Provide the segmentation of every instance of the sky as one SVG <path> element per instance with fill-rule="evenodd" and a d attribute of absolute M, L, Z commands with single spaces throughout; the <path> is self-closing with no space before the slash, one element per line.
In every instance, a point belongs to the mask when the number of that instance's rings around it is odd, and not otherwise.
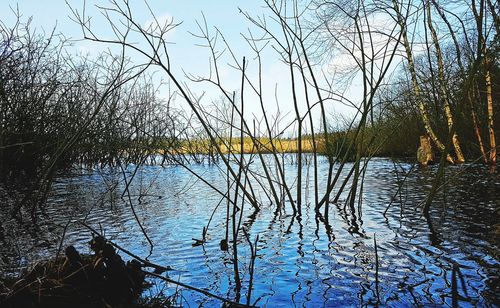
<path fill-rule="evenodd" d="M 196 22 L 203 24 L 205 18 L 210 32 L 214 33 L 216 27 L 221 31 L 234 52 L 237 59 L 248 58 L 248 75 L 257 81 L 257 62 L 254 54 L 241 34 L 248 35 L 250 30 L 256 35 L 260 34 L 243 15 L 240 10 L 255 16 L 270 15 L 262 1 L 234 0 L 203 1 L 199 0 L 156 0 L 148 2 L 157 19 L 183 22 L 168 35 L 168 40 L 173 43 L 169 46 L 169 53 L 172 65 L 172 71 L 182 80 L 188 83 L 188 88 L 199 95 L 203 94 L 204 103 L 208 104 L 221 98 L 221 93 L 210 84 L 193 84 L 184 77 L 185 73 L 202 76 L 208 76 L 210 69 L 210 54 L 208 49 L 199 46 L 203 41 L 191 35 L 200 33 Z M 48 1 L 32 0 L 1 0 L 0 5 L 0 18 L 8 27 L 15 23 L 15 15 L 12 11 L 18 9 L 22 16 L 20 21 L 25 21 L 32 16 L 32 26 L 49 33 L 54 27 L 66 37 L 73 40 L 73 49 L 75 53 L 83 53 L 95 56 L 107 50 L 108 45 L 82 40 L 83 34 L 78 24 L 72 20 L 71 9 L 83 11 L 83 0 L 52 0 Z M 276 100 L 279 100 L 280 114 L 284 118 L 280 126 L 284 127 L 294 118 L 288 68 L 280 62 L 278 54 L 268 45 L 263 54 L 262 72 L 264 100 L 266 114 L 276 116 L 278 111 Z M 226 56 L 220 59 L 222 81 L 225 88 L 232 91 L 240 89 L 241 73 L 230 67 L 235 64 L 226 51 Z M 95 7 L 95 4 L 108 5 L 108 1 L 87 0 L 86 5 L 86 14 L 92 17 L 92 26 L 99 35 L 107 37 L 112 35 L 110 26 Z M 131 0 L 132 12 L 141 25 L 147 25 L 153 20 L 143 0 Z M 246 111 L 247 120 L 254 116 L 260 118 L 262 114 L 256 97 L 245 91 Z M 342 114 L 347 116 L 355 112 L 338 102 L 329 104 L 328 111 Z M 359 91 L 349 90 L 350 95 L 359 96 Z M 140 56 L 130 54 L 133 60 L 141 60 Z M 315 112 L 315 120 L 319 120 L 319 112 Z M 167 96 L 164 88 L 161 95 Z M 222 51 L 222 45 L 219 39 L 220 49 Z M 329 70 L 327 63 L 324 69 Z M 305 103 L 303 103 L 302 112 L 305 108 Z"/>

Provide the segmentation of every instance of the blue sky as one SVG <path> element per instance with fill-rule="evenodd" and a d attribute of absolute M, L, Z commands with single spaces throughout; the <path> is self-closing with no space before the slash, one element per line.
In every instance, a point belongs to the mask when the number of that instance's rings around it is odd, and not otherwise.
<path fill-rule="evenodd" d="M 198 0 L 157 0 L 148 2 L 157 18 L 174 19 L 175 22 L 183 22 L 168 37 L 174 44 L 169 46 L 169 53 L 172 60 L 173 71 L 182 78 L 185 71 L 197 75 L 207 75 L 209 71 L 209 50 L 195 45 L 203 42 L 192 36 L 189 32 L 198 33 L 196 21 L 202 21 L 202 11 L 212 32 L 214 26 L 221 30 L 239 59 L 246 57 L 249 61 L 249 74 L 257 79 L 254 55 L 240 33 L 247 34 L 249 28 L 255 31 L 250 22 L 240 13 L 240 9 L 256 16 L 269 13 L 264 7 L 262 1 L 232 0 L 202 1 Z M 32 15 L 32 25 L 47 32 L 57 25 L 57 30 L 69 38 L 75 39 L 74 46 L 76 52 L 82 52 L 96 55 L 105 50 L 108 46 L 87 41 L 81 41 L 82 35 L 80 27 L 70 19 L 71 11 L 65 0 L 40 1 L 36 0 L 1 0 L 0 5 L 0 19 L 7 25 L 13 25 L 15 17 L 10 8 L 14 9 L 18 6 L 24 22 Z M 279 100 L 281 115 L 290 114 L 286 117 L 287 121 L 293 120 L 293 111 L 288 70 L 279 60 L 272 48 L 266 48 L 263 64 L 264 96 L 267 114 L 276 114 L 277 110 L 275 99 Z M 105 6 L 109 2 L 92 0 L 87 2 L 87 15 L 93 16 L 92 24 L 97 33 L 103 36 L 111 35 L 109 26 L 94 7 L 95 2 Z M 227 89 L 238 90 L 240 86 L 241 74 L 229 67 L 230 59 L 225 57 L 221 62 L 223 82 Z M 209 85 L 190 84 L 189 87 L 199 95 L 205 93 L 203 102 L 208 103 L 219 98 L 222 94 Z M 141 25 L 147 24 L 152 18 L 142 0 L 131 0 L 133 13 Z M 248 93 L 246 97 L 248 113 L 260 117 L 261 113 L 256 97 Z M 67 0 L 70 6 L 81 11 L 84 2 L 80 0 Z M 344 113 L 350 112 L 341 104 L 337 104 L 329 109 Z M 281 126 L 287 125 L 284 120 Z"/>
<path fill-rule="evenodd" d="M 183 66 L 197 66 L 198 59 L 193 59 L 201 55 L 200 49 L 194 45 L 201 42 L 188 32 L 198 32 L 196 22 L 202 20 L 202 11 L 205 16 L 209 26 L 216 26 L 222 30 L 236 50 L 246 50 L 246 44 L 239 34 L 247 31 L 249 25 L 239 12 L 239 8 L 257 14 L 262 14 L 264 10 L 258 1 L 227 0 L 209 1 L 157 0 L 148 2 L 155 15 L 159 17 L 173 18 L 175 22 L 183 22 L 180 26 L 176 28 L 170 36 L 171 41 L 177 46 L 172 47 L 172 52 L 183 56 L 182 62 Z M 81 11 L 83 7 L 83 0 L 67 0 L 56 0 L 43 1 L 37 0 L 1 0 L 0 5 L 0 16 L 2 21 L 8 25 L 13 25 L 16 16 L 10 10 L 18 8 L 23 17 L 22 20 L 26 21 L 28 17 L 33 17 L 32 25 L 47 32 L 51 31 L 53 27 L 57 25 L 57 31 L 63 33 L 66 37 L 74 39 L 82 39 L 82 32 L 77 24 L 69 18 L 72 14 L 69 6 Z M 107 5 L 109 1 L 97 1 L 87 1 L 87 15 L 92 16 L 93 26 L 100 33 L 104 35 L 110 34 L 110 29 L 108 25 L 99 15 L 98 11 L 93 8 L 94 4 Z M 131 1 L 134 15 L 141 24 L 145 24 L 152 18 L 142 0 Z M 99 47 L 90 42 L 77 42 L 74 47 L 91 52 Z"/>

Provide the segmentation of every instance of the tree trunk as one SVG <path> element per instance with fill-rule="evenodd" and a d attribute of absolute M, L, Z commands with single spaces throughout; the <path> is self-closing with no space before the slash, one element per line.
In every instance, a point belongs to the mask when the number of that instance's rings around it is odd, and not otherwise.
<path fill-rule="evenodd" d="M 490 142 L 490 148 L 489 163 L 495 165 L 496 163 L 496 144 L 494 126 L 493 102 L 492 93 L 492 87 L 491 76 L 490 71 L 488 65 L 489 65 L 487 56 L 486 58 L 485 56 L 486 72 L 485 78 L 486 84 L 487 107 L 488 113 L 488 127 Z"/>
<path fill-rule="evenodd" d="M 478 141 L 478 143 L 482 158 L 484 163 L 488 163 L 488 157 L 487 157 L 483 141 L 482 142 L 481 132 L 478 121 L 477 115 L 470 92 L 468 94 L 468 99 L 471 109 L 471 113 L 474 129 L 475 134 Z M 472 91 L 476 91 L 475 86 L 471 86 L 475 89 Z M 480 96 L 475 96 L 478 97 Z"/>
<path fill-rule="evenodd" d="M 431 35 L 433 42 L 435 48 L 438 66 L 438 71 L 439 89 L 442 100 L 443 98 L 445 115 L 447 120 L 448 130 L 452 137 L 452 141 L 457 158 L 455 163 L 463 163 L 465 160 L 461 148 L 458 135 L 454 126 L 453 115 L 451 111 L 450 101 L 448 93 L 446 87 L 444 72 L 444 64 L 441 50 L 438 38 L 437 33 L 432 23 L 432 18 L 430 6 L 430 2 L 426 1 L 427 18 L 427 22 Z"/>
<path fill-rule="evenodd" d="M 463 79 L 466 80 L 464 90 L 465 88 L 466 97 L 471 109 L 471 116 L 473 125 L 473 129 L 477 139 L 480 152 L 484 163 L 486 164 L 488 161 L 483 141 L 482 140 L 481 132 L 477 115 L 474 103 L 474 99 L 479 98 L 478 92 L 477 87 L 472 78 L 475 74 L 471 72 L 466 73 L 462 62 L 462 55 L 461 48 L 454 30 L 443 9 L 436 0 L 431 0 L 435 8 L 439 15 L 446 25 L 449 33 L 453 41 L 455 48 L 457 58 L 457 62 Z M 478 14 L 475 10 L 475 6 L 472 6 L 474 14 L 477 18 Z M 475 63 L 471 67 L 476 67 Z M 481 27 L 481 23 L 477 26 Z M 478 58 L 473 62 L 476 62 L 479 57 Z"/>
<path fill-rule="evenodd" d="M 412 50 L 409 42 L 407 33 L 406 22 L 403 17 L 399 9 L 398 4 L 396 0 L 392 0 L 393 7 L 396 12 L 397 16 L 397 21 L 400 27 L 402 32 L 403 44 L 404 45 L 407 57 L 409 69 L 411 75 L 413 91 L 418 102 L 418 108 L 421 115 L 425 130 L 431 139 L 435 144 L 440 151 L 443 152 L 443 155 L 447 155 L 447 159 L 450 163 L 454 163 L 454 159 L 448 153 L 444 153 L 445 149 L 445 145 L 440 141 L 432 128 L 430 120 L 427 111 L 427 107 L 424 103 L 421 98 L 421 90 L 419 86 L 414 63 L 413 58 Z"/>
<path fill-rule="evenodd" d="M 420 136 L 420 146 L 417 151 L 417 159 L 418 161 L 421 165 L 426 166 L 433 163 L 435 158 L 434 159 L 434 154 L 432 150 L 431 141 L 429 136 Z"/>

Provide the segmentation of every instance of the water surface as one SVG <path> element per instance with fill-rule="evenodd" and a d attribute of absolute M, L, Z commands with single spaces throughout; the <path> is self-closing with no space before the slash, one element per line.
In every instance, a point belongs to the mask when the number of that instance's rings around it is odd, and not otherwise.
<path fill-rule="evenodd" d="M 378 158 L 370 161 L 364 179 L 362 201 L 353 208 L 343 205 L 347 195 L 343 194 L 337 204 L 330 204 L 327 217 L 315 213 L 312 192 L 306 193 L 301 216 L 294 215 L 287 203 L 283 212 L 276 213 L 276 206 L 268 202 L 264 193 L 255 186 L 263 204 L 262 210 L 255 213 L 249 204 L 245 205 L 242 224 L 252 240 L 259 235 L 251 302 L 259 306 L 278 307 L 300 306 L 315 307 L 380 305 L 399 306 L 451 306 L 453 293 L 461 306 L 494 306 L 499 300 L 500 177 L 498 171 L 481 165 L 453 166 L 446 168 L 446 188 L 439 192 L 432 204 L 429 218 L 423 215 L 421 207 L 432 185 L 438 167 L 418 168 L 407 162 L 394 162 L 390 159 Z M 81 251 L 88 251 L 89 231 L 76 222 L 85 221 L 118 244 L 151 261 L 172 267 L 169 277 L 230 299 L 235 299 L 232 253 L 220 250 L 219 243 L 225 236 L 226 206 L 219 195 L 180 166 L 141 166 L 130 187 L 131 199 L 140 220 L 154 244 L 153 253 L 134 218 L 127 196 L 121 198 L 125 186 L 120 172 L 106 169 L 90 171 L 82 169 L 57 178 L 46 209 L 46 216 L 35 228 L 28 219 L 21 226 L 2 212 L 1 265 L 3 274 L 13 273 L 33 262 L 53 255 L 57 250 L 64 226 L 70 221 L 63 245 L 75 244 Z M 245 303 L 248 290 L 250 252 L 246 239 L 240 233 L 238 262 L 243 280 L 241 300 Z M 225 175 L 216 165 L 190 165 L 191 169 L 224 192 L 227 188 Z M 220 302 L 187 290 L 182 290 L 183 303 L 192 306 L 220 306 Z M 205 245 L 192 247 L 194 237 L 199 239 L 213 212 Z M 286 164 L 286 174 L 291 180 L 296 173 L 296 164 Z M 322 182 L 326 181 L 327 165 L 323 161 L 318 169 Z M 304 172 L 312 181 L 312 170 L 305 167 Z M 376 270 L 375 238 L 377 243 L 378 274 Z M 164 291 L 170 295 L 176 290 L 174 285 Z M 1 193 L 8 198 L 15 198 L 3 188 Z M 304 189 L 312 186 L 312 182 L 304 181 Z"/>

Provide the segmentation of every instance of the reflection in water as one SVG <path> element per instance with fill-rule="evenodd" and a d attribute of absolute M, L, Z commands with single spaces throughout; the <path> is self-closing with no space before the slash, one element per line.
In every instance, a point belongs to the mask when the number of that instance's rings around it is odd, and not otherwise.
<path fill-rule="evenodd" d="M 312 195 L 305 196 L 301 215 L 291 215 L 290 204 L 279 206 L 265 203 L 259 212 L 245 205 L 242 226 L 252 239 L 259 235 L 251 301 L 261 306 L 310 306 L 314 307 L 380 305 L 483 306 L 499 302 L 500 228 L 500 179 L 498 170 L 478 165 L 451 166 L 446 169 L 447 188 L 438 193 L 427 215 L 423 215 L 421 205 L 431 188 L 437 167 L 420 168 L 405 162 L 395 163 L 387 159 L 375 159 L 368 164 L 362 185 L 363 197 L 351 203 L 347 193 L 337 195 L 337 190 L 332 192 L 335 202 L 331 203 L 326 213 L 315 212 Z M 136 171 L 134 180 L 129 186 L 131 199 L 139 219 L 155 245 L 149 260 L 174 268 L 170 276 L 183 282 L 229 298 L 235 298 L 232 252 L 221 250 L 221 240 L 226 239 L 227 211 L 225 201 L 216 209 L 222 197 L 180 167 L 143 166 Z M 7 216 L 1 217 L 0 232 L 0 265 L 3 273 L 13 273 L 33 261 L 55 254 L 65 225 L 69 222 L 64 245 L 74 244 L 85 252 L 89 234 L 76 222 L 84 220 L 119 244 L 142 256 L 148 255 L 149 247 L 131 212 L 128 199 L 122 199 L 125 184 L 119 172 L 104 170 L 89 173 L 83 171 L 56 178 L 47 209 L 48 219 L 36 227 L 26 222 L 21 226 Z M 243 284 L 241 295 L 248 294 L 250 249 L 242 233 L 239 238 L 239 266 Z M 193 170 L 221 191 L 227 191 L 225 177 L 216 166 L 192 165 Z M 184 290 L 181 295 L 192 305 L 220 306 L 218 301 Z M 285 174 L 290 180 L 294 175 L 296 165 L 285 165 Z M 205 244 L 193 247 L 191 240 L 205 234 Z M 254 184 L 254 194 L 266 201 L 266 192 Z M 319 175 L 327 176 L 327 164 L 320 164 Z M 4 188 L 0 188 L 0 197 L 13 197 Z M 340 179 L 341 183 L 353 165 L 348 165 Z M 313 186 L 310 179 L 303 182 L 306 188 Z"/>

